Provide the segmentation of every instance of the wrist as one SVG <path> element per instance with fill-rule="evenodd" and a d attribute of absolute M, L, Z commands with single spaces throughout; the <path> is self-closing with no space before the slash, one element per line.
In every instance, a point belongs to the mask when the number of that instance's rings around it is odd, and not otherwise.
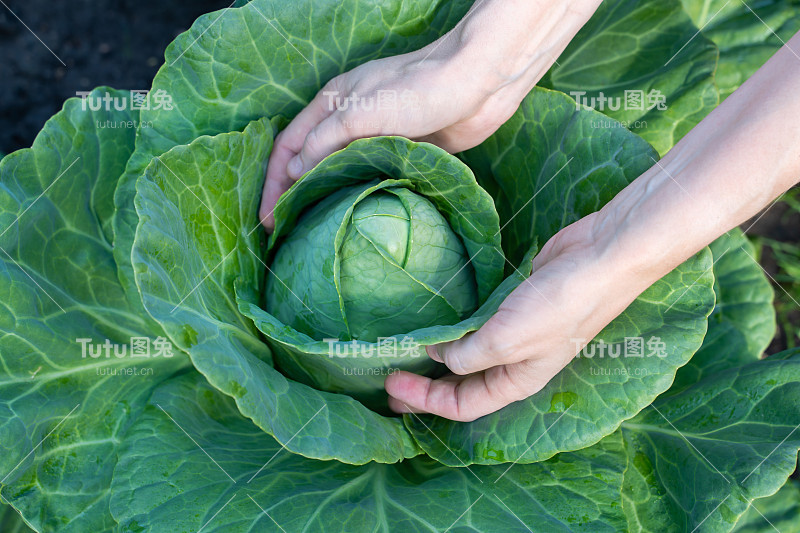
<path fill-rule="evenodd" d="M 458 44 L 453 49 L 455 62 L 462 64 L 474 73 L 477 65 L 482 74 L 480 81 L 494 92 L 509 86 L 519 87 L 519 92 L 526 94 L 547 71 L 600 4 L 602 0 L 572 0 L 554 3 L 528 0 L 485 0 L 476 5 L 452 31 L 448 37 Z"/>
<path fill-rule="evenodd" d="M 598 247 L 601 252 L 623 262 L 627 271 L 640 274 L 654 281 L 662 276 L 721 235 L 752 217 L 795 183 L 800 172 L 800 159 L 795 145 L 800 129 L 796 121 L 785 119 L 800 112 L 796 94 L 800 81 L 797 59 L 787 46 L 770 59 L 765 66 L 691 131 L 663 158 L 604 207 L 600 214 Z M 799 34 L 789 44 L 800 44 Z"/>
<path fill-rule="evenodd" d="M 619 289 L 631 293 L 634 298 L 693 254 L 695 245 L 691 240 L 694 228 L 681 226 L 692 223 L 691 216 L 687 216 L 686 197 L 680 198 L 685 193 L 671 175 L 678 170 L 655 165 L 631 183 L 610 202 L 599 211 L 594 229 L 594 252 L 600 263 L 607 265 L 614 271 L 613 277 L 625 286 Z M 697 242 L 698 251 L 706 242 Z M 680 219 L 674 220 L 679 212 Z"/>

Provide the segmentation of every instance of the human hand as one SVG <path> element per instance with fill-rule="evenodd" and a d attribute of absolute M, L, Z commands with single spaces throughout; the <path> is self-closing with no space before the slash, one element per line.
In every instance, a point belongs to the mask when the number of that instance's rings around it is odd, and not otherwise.
<path fill-rule="evenodd" d="M 359 138 L 387 135 L 396 135 L 435 144 L 453 154 L 478 145 L 496 131 L 516 110 L 524 97 L 540 79 L 599 4 L 599 0 L 581 0 L 557 5 L 527 0 L 485 0 L 476 5 L 459 25 L 443 37 L 418 51 L 368 62 L 331 80 L 276 138 L 268 165 L 259 216 L 268 232 L 274 228 L 273 210 L 281 195 L 299 178 L 327 156 Z M 394 94 L 397 101 L 401 95 L 410 95 L 413 105 L 378 106 L 382 94 Z"/>
<path fill-rule="evenodd" d="M 332 79 L 278 136 L 268 166 L 260 213 L 261 221 L 270 231 L 274 226 L 273 210 L 279 198 L 293 183 L 325 157 L 356 139 L 391 134 L 432 143 L 452 153 L 477 146 L 513 114 L 525 93 L 511 85 L 496 89 L 469 81 L 469 73 L 460 60 L 456 60 L 449 49 L 437 50 L 429 58 L 424 50 L 369 62 Z M 398 101 L 392 106 L 378 108 L 380 94 L 393 94 Z M 411 95 L 414 103 L 401 110 L 397 96 Z M 362 108 L 365 104 L 372 107 L 368 110 Z"/>
<path fill-rule="evenodd" d="M 398 372 L 388 376 L 385 383 L 390 407 L 397 412 L 427 412 L 458 421 L 470 421 L 536 393 L 570 361 L 584 345 L 634 300 L 641 284 L 629 283 L 600 250 L 608 240 L 598 234 L 608 227 L 599 223 L 600 213 L 594 213 L 565 228 L 546 243 L 533 262 L 533 274 L 510 294 L 491 318 L 479 330 L 456 341 L 427 347 L 429 357 L 445 364 L 453 374 L 437 380 L 406 372 Z"/>
<path fill-rule="evenodd" d="M 574 340 L 593 338 L 645 289 L 722 234 L 751 218 L 799 180 L 800 164 L 796 143 L 800 128 L 797 122 L 784 119 L 800 112 L 800 102 L 796 97 L 800 76 L 795 49 L 800 48 L 800 32 L 737 91 L 692 130 L 668 154 L 598 211 L 563 229 L 549 241 L 534 260 L 533 274 L 503 302 L 497 313 L 476 332 L 454 342 L 428 348 L 430 357 L 445 364 L 454 374 L 435 380 L 401 371 L 386 377 L 390 408 L 398 412 L 428 412 L 458 421 L 470 421 L 536 393 L 582 349 Z"/>

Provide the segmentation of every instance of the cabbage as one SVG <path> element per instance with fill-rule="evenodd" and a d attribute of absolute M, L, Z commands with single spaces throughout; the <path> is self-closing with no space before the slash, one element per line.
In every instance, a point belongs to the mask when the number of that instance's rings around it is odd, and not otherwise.
<path fill-rule="evenodd" d="M 467 424 L 428 415 L 394 415 L 386 409 L 383 378 L 399 368 L 438 376 L 445 370 L 426 356 L 424 347 L 461 338 L 482 326 L 512 290 L 527 279 L 537 248 L 567 225 L 601 208 L 716 105 L 716 46 L 695 27 L 678 0 L 607 1 L 510 120 L 480 146 L 458 155 L 400 137 L 361 139 L 323 160 L 284 195 L 275 210 L 276 232 L 264 235 L 256 212 L 273 138 L 330 78 L 369 60 L 420 48 L 453 27 L 469 8 L 469 2 L 255 0 L 203 17 L 169 46 L 146 109 L 87 108 L 73 98 L 46 124 L 31 148 L 6 155 L 0 166 L 0 445 L 1 529 L 31 527 L 39 531 L 730 531 L 740 518 L 752 529 L 751 501 L 769 517 L 796 514 L 792 485 L 778 492 L 795 468 L 800 441 L 800 352 L 788 352 L 760 360 L 775 327 L 771 288 L 741 232 L 731 232 L 651 286 L 589 344 L 594 357 L 576 357 L 541 392 Z M 595 111 L 579 107 L 568 94 L 577 88 L 593 94 L 659 90 L 669 101 L 668 109 Z M 100 87 L 90 97 L 130 98 L 131 93 Z M 632 338 L 652 345 L 638 357 L 624 351 Z M 139 123 L 139 128 L 99 128 L 108 123 Z M 616 121 L 640 121 L 629 130 Z M 154 105 L 168 94 L 171 106 Z"/>

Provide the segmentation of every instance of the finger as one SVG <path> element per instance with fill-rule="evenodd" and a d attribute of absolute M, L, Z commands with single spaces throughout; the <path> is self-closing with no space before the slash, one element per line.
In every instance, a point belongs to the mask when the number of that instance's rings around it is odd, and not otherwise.
<path fill-rule="evenodd" d="M 443 132 L 440 131 L 435 133 L 415 138 L 412 140 L 419 142 L 432 144 L 452 154 L 462 150 L 457 150 L 457 141 Z"/>
<path fill-rule="evenodd" d="M 270 157 L 267 169 L 266 179 L 263 190 L 259 212 L 260 221 L 267 231 L 271 233 L 274 229 L 274 210 L 281 195 L 290 187 L 293 182 L 288 176 L 285 170 L 289 160 L 296 155 L 282 142 L 282 134 L 279 134 L 276 138 L 275 144 Z"/>
<path fill-rule="evenodd" d="M 438 352 L 437 345 L 430 345 L 425 347 L 426 353 L 429 357 L 435 361 L 440 363 L 444 363 L 444 362 Z"/>
<path fill-rule="evenodd" d="M 541 389 L 557 371 L 541 372 L 532 372 L 528 366 L 523 364 L 496 367 L 480 373 L 452 378 L 433 379 L 406 372 L 397 372 L 387 377 L 385 386 L 390 397 L 388 406 L 397 412 L 426 412 L 453 420 L 467 422 L 496 411 L 511 403 L 524 399 Z"/>
<path fill-rule="evenodd" d="M 530 329 L 530 324 L 520 324 L 518 314 L 501 307 L 480 329 L 455 341 L 444 343 L 431 347 L 434 353 L 431 358 L 445 364 L 451 372 L 460 375 L 470 374 L 503 364 L 515 363 L 530 357 L 531 353 L 525 347 L 525 338 L 519 333 Z"/>
<path fill-rule="evenodd" d="M 437 395 L 443 390 L 435 380 L 404 371 L 400 371 L 389 375 L 385 381 L 385 388 L 389 396 L 389 407 L 394 411 L 400 413 L 430 413 L 430 408 L 428 404 L 432 405 L 437 402 L 444 403 Z M 451 376 L 448 380 L 455 385 L 465 378 L 456 375 L 458 379 L 454 381 Z M 440 381 L 446 381 L 442 377 Z M 432 399 L 437 396 L 437 400 Z"/>
<path fill-rule="evenodd" d="M 390 395 L 388 400 L 390 409 L 396 413 L 403 414 L 408 413 L 412 413 L 425 414 L 426 412 L 425 410 L 413 408 L 401 400 L 395 398 Z"/>
<path fill-rule="evenodd" d="M 338 111 L 328 116 L 309 132 L 299 153 L 289 162 L 288 171 L 290 176 L 298 178 L 315 166 L 323 159 L 334 152 L 343 148 L 355 139 L 373 136 L 380 133 L 380 129 L 377 125 L 377 117 L 371 118 L 364 116 L 360 118 L 352 112 Z"/>
<path fill-rule="evenodd" d="M 309 132 L 334 111 L 328 104 L 328 97 L 323 94 L 324 88 L 290 123 L 276 138 L 269 160 L 259 213 L 260 220 L 267 230 L 271 232 L 274 228 L 274 209 L 280 197 L 300 176 L 294 177 L 289 174 L 287 168 L 289 163 L 300 151 Z"/>
<path fill-rule="evenodd" d="M 398 413 L 426 413 L 425 409 L 411 407 L 410 405 L 399 399 L 389 396 L 389 405 L 392 410 Z M 457 382 L 463 381 L 463 377 L 452 374 L 448 374 L 439 378 L 441 380 L 447 380 Z M 388 380 L 388 376 L 385 382 L 385 387 Z M 392 373 L 395 374 L 400 371 Z M 390 377 L 393 374 L 389 374 Z"/>

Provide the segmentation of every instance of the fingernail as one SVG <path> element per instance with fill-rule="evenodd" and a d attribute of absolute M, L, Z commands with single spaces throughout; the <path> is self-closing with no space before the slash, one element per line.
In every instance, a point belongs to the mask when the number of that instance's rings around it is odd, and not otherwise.
<path fill-rule="evenodd" d="M 443 359 L 439 356 L 437 345 L 425 346 L 426 352 L 431 359 L 440 363 L 443 363 Z"/>
<path fill-rule="evenodd" d="M 303 165 L 301 160 L 299 156 L 296 156 L 290 160 L 287 167 L 287 171 L 290 176 L 295 179 L 299 179 L 303 173 Z"/>

